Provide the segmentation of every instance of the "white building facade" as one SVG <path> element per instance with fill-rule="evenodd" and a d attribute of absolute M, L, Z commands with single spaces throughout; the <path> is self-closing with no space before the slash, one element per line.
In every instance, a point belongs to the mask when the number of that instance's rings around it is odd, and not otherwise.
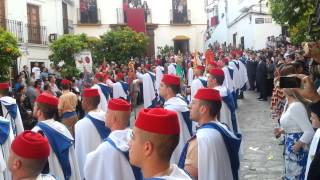
<path fill-rule="evenodd" d="M 221 44 L 225 43 L 227 46 L 230 44 L 234 47 L 239 47 L 245 49 L 251 49 L 258 50 L 266 47 L 267 38 L 273 36 L 277 37 L 282 33 L 281 26 L 275 23 L 269 13 L 270 12 L 267 6 L 267 0 L 209 0 L 207 3 L 207 15 L 208 19 L 213 21 L 210 28 L 209 27 L 210 39 L 206 42 L 206 46 L 212 44 L 216 41 Z"/>
<path fill-rule="evenodd" d="M 0 0 L 0 26 L 14 35 L 18 40 L 22 55 L 17 62 L 17 70 L 21 71 L 23 66 L 27 65 L 30 70 L 34 63 L 37 62 L 42 65 L 49 67 L 50 62 L 48 57 L 50 56 L 49 45 L 51 40 L 55 39 L 60 35 L 69 33 L 73 31 L 73 24 L 72 20 L 73 18 L 74 4 L 73 0 Z"/>
<path fill-rule="evenodd" d="M 157 55 L 157 47 L 162 47 L 166 45 L 173 46 L 176 52 L 178 51 L 187 52 L 192 52 L 196 50 L 203 51 L 205 46 L 204 41 L 204 37 L 207 27 L 207 17 L 205 9 L 205 0 L 146 0 L 149 9 L 145 19 L 146 27 L 146 35 L 149 36 L 150 42 L 147 52 L 148 57 Z M 93 22 L 89 22 L 83 18 L 89 17 L 90 12 L 86 15 L 81 3 L 89 1 L 86 0 L 75 0 L 75 6 L 77 9 L 77 16 L 75 16 L 74 21 L 78 23 L 74 26 L 76 34 L 85 33 L 89 36 L 99 37 L 101 35 L 115 27 L 122 27 L 127 25 L 124 11 L 123 11 L 125 0 L 95 0 L 97 12 Z M 175 15 L 176 10 L 180 12 L 179 17 Z"/>

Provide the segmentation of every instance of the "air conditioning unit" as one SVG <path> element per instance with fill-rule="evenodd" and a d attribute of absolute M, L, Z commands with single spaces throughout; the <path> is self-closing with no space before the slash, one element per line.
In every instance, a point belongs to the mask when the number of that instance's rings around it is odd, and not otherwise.
<path fill-rule="evenodd" d="M 58 33 L 52 33 L 54 34 L 50 34 L 49 37 L 49 42 L 51 43 L 56 40 L 58 35 L 56 34 Z"/>

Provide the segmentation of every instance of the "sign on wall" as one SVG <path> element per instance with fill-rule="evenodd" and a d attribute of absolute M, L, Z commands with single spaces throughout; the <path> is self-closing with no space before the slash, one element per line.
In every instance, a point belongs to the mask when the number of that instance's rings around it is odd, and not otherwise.
<path fill-rule="evenodd" d="M 92 63 L 93 65 L 91 53 L 90 51 L 82 51 L 82 52 L 75 54 L 75 56 L 76 68 L 80 70 L 82 72 L 84 72 L 85 68 L 88 72 L 92 72 Z"/>

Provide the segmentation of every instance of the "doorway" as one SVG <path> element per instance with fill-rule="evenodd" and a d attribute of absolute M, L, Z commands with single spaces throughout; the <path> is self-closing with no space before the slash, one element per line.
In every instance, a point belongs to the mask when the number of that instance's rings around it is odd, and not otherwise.
<path fill-rule="evenodd" d="M 241 49 L 245 49 L 245 46 L 244 37 L 243 35 L 240 39 L 241 43 Z"/>
<path fill-rule="evenodd" d="M 189 53 L 189 40 L 174 40 L 174 50 L 175 54 L 179 54 L 177 53 L 179 52 L 183 54 Z"/>

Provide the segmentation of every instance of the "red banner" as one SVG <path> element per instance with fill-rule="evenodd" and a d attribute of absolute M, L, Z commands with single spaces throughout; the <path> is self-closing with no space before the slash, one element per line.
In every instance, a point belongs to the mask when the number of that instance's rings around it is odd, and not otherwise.
<path fill-rule="evenodd" d="M 126 10 L 127 20 L 128 26 L 133 29 L 133 30 L 137 32 L 141 32 L 146 33 L 146 27 L 145 20 L 144 9 L 142 8 L 129 8 Z"/>

